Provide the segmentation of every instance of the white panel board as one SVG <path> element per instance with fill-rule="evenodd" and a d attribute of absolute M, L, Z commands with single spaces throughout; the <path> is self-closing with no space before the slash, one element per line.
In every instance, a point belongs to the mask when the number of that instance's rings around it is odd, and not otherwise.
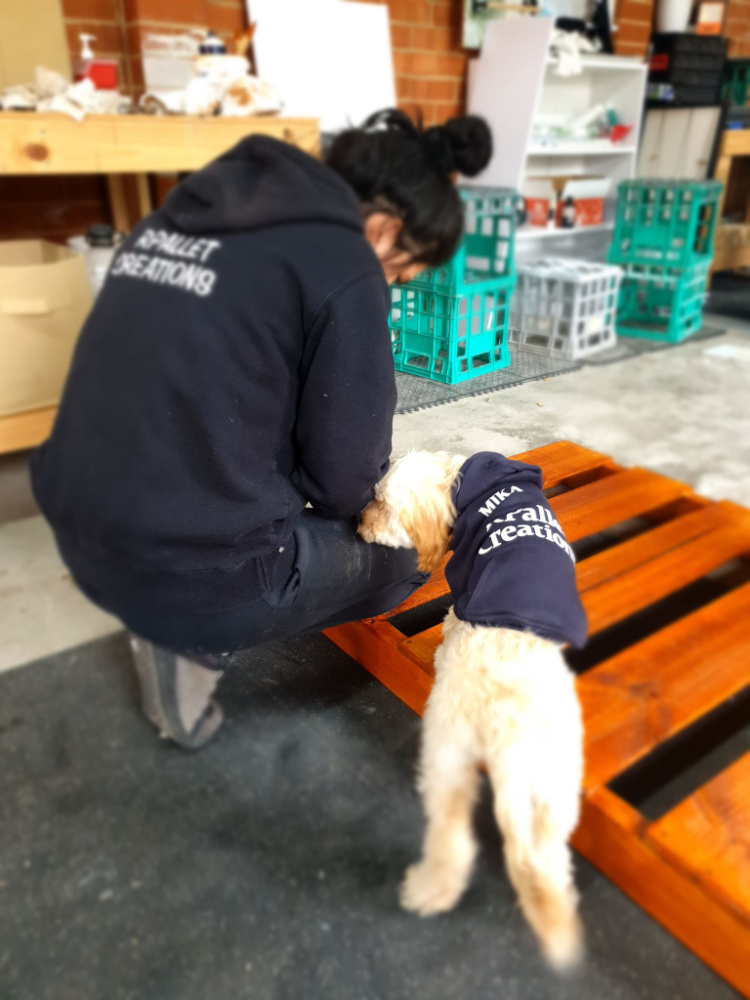
<path fill-rule="evenodd" d="M 493 186 L 520 187 L 531 133 L 532 122 L 536 114 L 552 27 L 552 18 L 521 17 L 514 20 L 508 19 L 488 21 L 485 29 L 481 53 L 473 72 L 468 111 L 483 116 L 488 122 L 493 133 L 494 154 L 487 169 L 468 183 Z"/>
<path fill-rule="evenodd" d="M 254 41 L 258 73 L 277 87 L 284 101 L 284 113 L 293 116 L 320 117 L 322 131 L 337 131 L 351 124 L 358 124 L 372 112 L 395 105 L 396 101 L 387 7 L 341 0 L 248 0 L 249 18 L 258 25 Z"/>
<path fill-rule="evenodd" d="M 704 107 L 692 109 L 689 129 L 686 142 L 685 163 L 685 178 L 700 180 L 706 179 L 717 128 L 721 111 L 720 107 Z"/>
<path fill-rule="evenodd" d="M 692 179 L 706 179 L 721 110 L 718 106 L 705 108 L 652 110 L 647 112 L 638 170 L 639 177 L 650 177 Z"/>
<path fill-rule="evenodd" d="M 640 149 L 637 172 L 639 177 L 643 178 L 656 177 L 659 159 L 659 154 L 664 124 L 665 112 L 661 110 L 649 110 L 646 115 Z"/>

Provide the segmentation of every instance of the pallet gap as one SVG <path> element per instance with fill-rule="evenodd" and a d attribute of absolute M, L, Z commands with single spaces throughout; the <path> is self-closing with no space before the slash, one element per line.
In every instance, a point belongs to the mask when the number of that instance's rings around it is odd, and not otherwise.
<path fill-rule="evenodd" d="M 665 598 L 590 638 L 583 650 L 566 650 L 566 659 L 573 671 L 578 674 L 583 673 L 640 641 L 672 624 L 722 596 L 750 581 L 750 560 L 738 558 L 728 561 L 690 584 L 670 594 Z"/>
<path fill-rule="evenodd" d="M 411 637 L 419 633 L 427 630 L 441 623 L 445 617 L 448 609 L 453 603 L 450 594 L 446 594 L 427 603 L 412 608 L 389 619 L 390 623 L 407 637 Z"/>
<path fill-rule="evenodd" d="M 604 530 L 580 539 L 572 544 L 576 559 L 579 562 L 647 532 L 655 527 L 654 523 L 644 516 L 637 516 L 612 526 Z"/>
<path fill-rule="evenodd" d="M 636 808 L 651 821 L 657 820 L 733 764 L 737 760 L 750 750 L 750 684 L 743 690 L 685 729 L 657 747 L 643 759 L 615 778 L 609 786 L 614 793 Z"/>
<path fill-rule="evenodd" d="M 623 467 L 611 465 L 602 465 L 567 477 L 562 480 L 562 484 L 572 489 L 576 489 L 594 482 L 607 478 L 620 472 L 624 471 Z"/>
<path fill-rule="evenodd" d="M 543 490 L 547 500 L 565 493 L 572 491 L 573 487 L 561 482 L 552 487 Z"/>
<path fill-rule="evenodd" d="M 693 502 L 691 498 L 680 498 L 661 507 L 613 525 L 600 532 L 581 538 L 572 545 L 578 562 L 638 536 L 695 511 L 705 505 Z"/>

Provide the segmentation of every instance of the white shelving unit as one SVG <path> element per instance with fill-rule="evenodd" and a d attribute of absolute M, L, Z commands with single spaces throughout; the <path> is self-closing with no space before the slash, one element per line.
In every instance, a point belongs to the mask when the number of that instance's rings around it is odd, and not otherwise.
<path fill-rule="evenodd" d="M 636 59 L 603 55 L 584 56 L 582 73 L 570 77 L 558 76 L 556 61 L 548 55 L 553 19 L 536 17 L 505 18 L 487 23 L 480 57 L 470 66 L 468 111 L 486 117 L 492 129 L 495 149 L 489 167 L 476 178 L 461 181 L 467 184 L 521 188 L 525 178 L 580 176 L 599 176 L 611 179 L 612 189 L 605 208 L 605 221 L 601 225 L 570 230 L 523 227 L 518 231 L 516 255 L 521 260 L 547 253 L 604 260 L 613 224 L 616 183 L 635 176 L 647 70 L 646 64 Z M 621 144 L 599 139 L 587 141 L 566 141 L 541 145 L 534 141 L 535 125 L 561 123 L 583 114 L 598 104 L 613 106 L 621 122 L 633 127 Z"/>

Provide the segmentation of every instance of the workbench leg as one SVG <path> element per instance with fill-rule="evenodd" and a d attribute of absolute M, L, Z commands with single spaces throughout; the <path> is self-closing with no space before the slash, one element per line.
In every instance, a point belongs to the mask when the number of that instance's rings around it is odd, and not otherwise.
<path fill-rule="evenodd" d="M 122 233 L 127 233 L 130 228 L 130 222 L 125 187 L 125 177 L 120 174 L 108 174 L 107 183 L 114 229 Z"/>
<path fill-rule="evenodd" d="M 714 263 L 716 259 L 716 241 L 722 218 L 724 201 L 732 167 L 732 157 L 727 155 L 719 155 L 714 172 L 714 179 L 720 181 L 722 186 L 717 207 L 717 216 L 714 233 L 714 246 L 711 266 L 709 270 L 708 283 L 710 283 L 714 273 Z"/>
<path fill-rule="evenodd" d="M 148 175 L 144 174 L 135 174 L 138 211 L 139 215 L 139 221 L 144 218 L 152 212 L 153 208 L 150 189 L 148 181 Z"/>

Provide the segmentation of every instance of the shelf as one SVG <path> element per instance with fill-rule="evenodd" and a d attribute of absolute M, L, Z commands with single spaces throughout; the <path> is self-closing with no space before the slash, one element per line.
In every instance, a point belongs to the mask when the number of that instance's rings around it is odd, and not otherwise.
<path fill-rule="evenodd" d="M 182 115 L 151 116 L 143 115 L 89 115 L 81 123 L 55 112 L 0 112 L 0 175 L 12 175 L 180 172 L 198 170 L 249 134 L 262 134 L 289 142 L 314 155 L 319 154 L 320 142 L 318 121 L 314 119 L 267 116 L 198 118 Z"/>
<path fill-rule="evenodd" d="M 621 57 L 599 54 L 585 55 L 581 56 L 583 71 L 590 70 L 616 70 L 628 72 L 643 72 L 646 67 L 645 61 L 635 58 Z M 550 55 L 546 61 L 546 68 L 551 69 L 558 65 L 558 60 Z M 561 79 L 569 79 L 572 77 L 561 77 Z"/>
<path fill-rule="evenodd" d="M 34 448 L 47 439 L 51 431 L 57 410 L 57 406 L 49 406 L 38 409 L 4 416 L 0 416 L 0 455 L 13 452 Z"/>
<path fill-rule="evenodd" d="M 562 228 L 555 228 L 549 229 L 541 227 L 523 226 L 516 231 L 516 240 L 522 240 L 547 239 L 559 237 L 568 237 L 587 234 L 610 231 L 614 230 L 614 222 L 605 222 L 601 224 L 568 229 Z"/>
<path fill-rule="evenodd" d="M 551 156 L 564 156 L 633 155 L 638 151 L 636 146 L 625 146 L 618 144 L 611 144 L 605 147 L 599 146 L 592 143 L 578 142 L 580 143 L 560 143 L 555 146 L 545 147 L 529 147 L 528 156 L 546 157 Z"/>
<path fill-rule="evenodd" d="M 554 26 L 552 18 L 509 18 L 488 22 L 480 57 L 473 62 L 468 111 L 486 118 L 495 136 L 501 136 L 488 167 L 477 177 L 476 185 L 521 188 L 526 177 L 600 175 L 615 184 L 635 174 L 647 65 L 638 59 L 600 54 L 582 57 L 583 73 L 568 77 L 554 75 L 555 60 L 549 58 L 549 45 Z M 619 142 L 588 135 L 588 130 L 566 134 L 563 130 L 598 106 L 611 107 L 618 119 L 632 128 Z M 499 99 L 510 94 L 513 100 Z"/>

